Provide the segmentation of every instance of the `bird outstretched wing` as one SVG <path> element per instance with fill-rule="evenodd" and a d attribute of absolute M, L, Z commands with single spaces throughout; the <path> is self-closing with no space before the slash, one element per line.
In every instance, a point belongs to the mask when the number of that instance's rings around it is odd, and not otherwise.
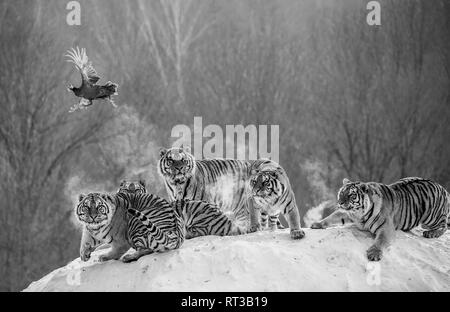
<path fill-rule="evenodd" d="M 71 50 L 68 50 L 66 55 L 69 59 L 68 62 L 73 62 L 80 72 L 81 73 L 83 82 L 86 82 L 92 85 L 97 83 L 100 78 L 88 58 L 86 52 L 85 47 L 80 50 L 77 46 L 76 49 L 72 48 Z"/>

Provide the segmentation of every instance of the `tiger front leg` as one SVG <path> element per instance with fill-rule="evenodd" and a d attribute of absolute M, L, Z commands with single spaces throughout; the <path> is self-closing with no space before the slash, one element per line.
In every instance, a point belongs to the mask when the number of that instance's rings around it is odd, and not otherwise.
<path fill-rule="evenodd" d="M 261 226 L 259 221 L 260 219 L 260 209 L 258 209 L 252 199 L 248 200 L 248 205 L 250 220 L 250 227 L 248 232 L 251 233 L 261 230 Z"/>
<path fill-rule="evenodd" d="M 261 229 L 263 230 L 267 228 L 268 222 L 268 216 L 267 212 L 263 211 L 260 211 L 260 221 Z"/>
<path fill-rule="evenodd" d="M 83 229 L 81 242 L 80 247 L 80 256 L 81 260 L 85 262 L 89 260 L 91 256 L 91 254 L 100 244 L 100 242 L 98 241 L 93 237 L 92 236 L 87 229 Z"/>
<path fill-rule="evenodd" d="M 270 215 L 269 218 L 269 228 L 272 232 L 273 231 L 277 230 L 278 226 L 277 227 L 278 218 L 278 214 L 274 215 Z"/>
<path fill-rule="evenodd" d="M 300 217 L 298 209 L 296 206 L 292 206 L 284 215 L 287 221 L 290 228 L 290 235 L 292 239 L 300 239 L 304 237 L 305 236 L 305 232 L 301 229 L 300 221 Z"/>
<path fill-rule="evenodd" d="M 384 225 L 380 228 L 376 234 L 375 242 L 367 251 L 367 257 L 369 261 L 380 261 L 382 257 L 383 251 L 386 247 L 388 247 L 395 235 L 395 228 L 393 224 L 392 220 L 387 220 Z"/>
<path fill-rule="evenodd" d="M 348 223 L 352 223 L 346 211 L 342 210 L 337 210 L 322 220 L 318 222 L 314 222 L 311 226 L 312 229 L 324 229 L 330 226 L 335 225 Z"/>

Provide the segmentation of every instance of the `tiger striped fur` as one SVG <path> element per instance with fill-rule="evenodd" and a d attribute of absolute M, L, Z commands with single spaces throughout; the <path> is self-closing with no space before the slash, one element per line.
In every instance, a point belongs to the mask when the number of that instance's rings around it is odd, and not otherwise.
<path fill-rule="evenodd" d="M 229 159 L 215 159 L 195 160 L 193 155 L 182 148 L 161 149 L 158 171 L 165 183 L 166 189 L 171 200 L 184 199 L 205 201 L 217 204 L 225 214 L 233 215 L 236 221 L 249 228 L 249 232 L 257 231 L 260 227 L 259 210 L 255 207 L 253 199 L 249 195 L 249 182 L 252 172 L 269 168 L 279 168 L 278 164 L 270 160 L 265 159 L 248 161 Z M 303 237 L 303 232 L 300 228 L 300 219 L 297 212 L 293 212 L 287 220 L 291 229 L 291 237 L 295 239 Z"/>
<path fill-rule="evenodd" d="M 250 179 L 250 185 L 251 195 L 257 206 L 269 216 L 269 228 L 273 230 L 277 229 L 277 223 L 279 214 L 282 213 L 289 222 L 291 224 L 300 223 L 299 218 L 300 219 L 294 193 L 290 185 L 287 175 L 282 168 L 279 166 L 275 168 L 267 168 L 263 170 L 254 170 Z M 303 230 L 300 229 L 294 233 L 298 236 L 294 238 L 302 238 L 305 234 Z M 262 223 L 263 228 L 267 227 L 267 223 Z"/>
<path fill-rule="evenodd" d="M 195 237 L 209 235 L 225 236 L 234 235 L 238 235 L 247 233 L 246 229 L 237 225 L 214 204 L 200 201 L 184 200 L 171 201 L 173 208 L 183 219 L 186 232 L 185 238 L 188 239 Z M 123 181 L 118 192 L 129 193 L 133 193 L 138 190 L 141 193 L 147 193 L 144 181 L 132 182 Z"/>
<path fill-rule="evenodd" d="M 395 236 L 395 230 L 408 231 L 419 225 L 426 229 L 423 233 L 424 238 L 434 238 L 443 235 L 447 229 L 450 212 L 450 195 L 442 186 L 435 182 L 415 177 L 402 179 L 390 185 L 372 182 L 367 183 L 355 182 L 344 179 L 343 184 L 338 193 L 338 205 L 339 209 L 323 220 L 312 224 L 311 228 L 324 228 L 337 223 L 354 222 L 359 229 L 368 231 L 376 235 L 375 242 L 367 251 L 367 258 L 372 261 L 379 261 L 382 256 L 383 249 L 389 245 Z"/>
<path fill-rule="evenodd" d="M 218 206 L 214 204 L 201 201 L 189 200 L 180 199 L 172 202 L 174 209 L 182 216 L 185 223 L 186 231 L 186 238 L 188 239 L 200 236 L 212 235 L 221 236 L 226 236 L 246 234 L 248 232 L 247 229 L 236 224 L 226 215 L 222 212 Z"/>
<path fill-rule="evenodd" d="M 80 249 L 80 256 L 83 261 L 87 261 L 90 257 L 92 251 L 102 244 L 111 244 L 111 250 L 99 258 L 100 262 L 113 259 L 117 260 L 132 247 L 137 251 L 133 254 L 125 255 L 121 260 L 128 262 L 136 260 L 143 255 L 155 252 L 159 252 L 180 247 L 184 240 L 184 224 L 181 218 L 167 201 L 151 194 L 135 194 L 123 193 L 113 194 L 91 193 L 87 195 L 81 195 L 76 210 L 76 214 L 83 227 L 82 239 Z M 152 223 L 147 226 L 142 220 L 143 216 Z"/>

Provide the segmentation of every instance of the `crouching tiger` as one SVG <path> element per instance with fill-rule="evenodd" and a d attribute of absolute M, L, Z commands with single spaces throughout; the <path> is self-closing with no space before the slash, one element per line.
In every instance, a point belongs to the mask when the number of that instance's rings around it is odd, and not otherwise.
<path fill-rule="evenodd" d="M 102 244 L 110 244 L 111 248 L 109 252 L 99 257 L 100 262 L 113 259 L 117 260 L 132 247 L 136 250 L 134 253 L 126 255 L 121 259 L 125 262 L 134 261 L 144 255 L 179 248 L 185 240 L 184 221 L 167 201 L 151 194 L 141 194 L 119 193 L 115 194 L 91 193 L 87 195 L 80 195 L 79 202 L 76 208 L 76 214 L 83 227 L 82 237 L 80 249 L 80 256 L 83 261 L 87 261 L 94 250 Z"/>
<path fill-rule="evenodd" d="M 383 249 L 388 246 L 394 237 L 395 230 L 408 231 L 421 224 L 424 229 L 423 236 L 427 238 L 435 238 L 444 234 L 448 226 L 450 210 L 450 194 L 440 185 L 432 181 L 420 178 L 406 178 L 389 185 L 372 182 L 367 183 L 355 182 L 344 179 L 343 184 L 338 193 L 338 210 L 319 222 L 312 224 L 311 228 L 325 228 L 331 225 L 339 223 L 354 222 L 360 229 L 369 231 L 375 235 L 375 242 L 367 251 L 367 258 L 372 261 L 379 261 L 382 256 Z"/>
<path fill-rule="evenodd" d="M 172 207 L 183 220 L 185 231 L 185 238 L 188 239 L 200 236 L 212 235 L 221 236 L 227 236 L 245 234 L 247 233 L 247 229 L 238 225 L 220 210 L 218 206 L 214 204 L 196 200 L 185 200 L 181 199 L 170 203 Z M 136 182 L 123 181 L 117 193 L 143 194 L 148 193 L 143 180 Z"/>

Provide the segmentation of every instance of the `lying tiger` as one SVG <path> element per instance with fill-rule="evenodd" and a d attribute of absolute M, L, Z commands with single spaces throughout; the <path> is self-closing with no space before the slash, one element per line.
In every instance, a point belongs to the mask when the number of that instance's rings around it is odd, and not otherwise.
<path fill-rule="evenodd" d="M 160 159 L 158 163 L 158 170 L 165 183 L 166 189 L 171 200 L 182 199 L 206 201 L 217 204 L 223 212 L 234 216 L 237 221 L 246 225 L 251 233 L 261 228 L 260 221 L 259 209 L 264 205 L 263 216 L 270 210 L 266 204 L 255 208 L 255 200 L 249 194 L 249 182 L 252 177 L 256 177 L 257 173 L 266 170 L 281 168 L 278 164 L 270 160 L 264 159 L 250 161 L 229 159 L 211 159 L 197 160 L 184 148 L 175 147 L 168 150 L 164 149 L 160 151 Z M 278 206 L 272 210 L 272 223 L 280 211 L 284 213 L 290 229 L 290 236 L 294 239 L 300 239 L 304 237 L 304 233 L 300 225 L 300 219 L 293 192 L 288 182 L 287 174 L 281 170 L 278 177 L 283 175 L 283 179 L 279 179 L 279 185 L 283 184 L 283 198 L 277 202 Z M 285 200 L 288 196 L 290 200 Z"/>
<path fill-rule="evenodd" d="M 188 239 L 200 236 L 212 235 L 221 236 L 227 236 L 245 234 L 247 233 L 247 229 L 236 224 L 223 213 L 217 205 L 201 201 L 187 200 L 180 199 L 170 203 L 173 208 L 183 220 L 186 233 L 184 238 Z M 123 181 L 120 186 L 118 193 L 144 194 L 148 192 L 145 186 L 145 181 L 141 181 L 135 182 Z"/>
<path fill-rule="evenodd" d="M 80 195 L 78 204 L 76 208 L 76 215 L 83 226 L 83 230 L 80 251 L 80 257 L 83 261 L 87 261 L 94 250 L 102 244 L 110 244 L 111 248 L 109 252 L 99 257 L 99 261 L 117 260 L 122 257 L 132 246 L 136 251 L 123 257 L 121 261 L 128 262 L 134 261 L 144 255 L 179 248 L 184 241 L 185 235 L 184 223 L 181 217 L 166 200 L 150 194 L 119 193 L 115 194 L 97 193 L 91 193 L 87 195 Z"/>
<path fill-rule="evenodd" d="M 353 182 L 347 179 L 343 179 L 343 185 L 338 193 L 338 210 L 319 222 L 313 223 L 311 229 L 322 229 L 337 223 L 353 222 L 362 230 L 367 230 L 375 235 L 375 242 L 367 251 L 367 256 L 370 261 L 379 261 L 382 257 L 383 249 L 388 246 L 395 236 L 395 230 L 408 231 L 419 225 L 426 229 L 423 233 L 424 238 L 438 238 L 446 232 L 450 213 L 450 195 L 440 184 L 421 178 L 406 178 L 389 185 L 372 182 L 367 183 Z"/>

